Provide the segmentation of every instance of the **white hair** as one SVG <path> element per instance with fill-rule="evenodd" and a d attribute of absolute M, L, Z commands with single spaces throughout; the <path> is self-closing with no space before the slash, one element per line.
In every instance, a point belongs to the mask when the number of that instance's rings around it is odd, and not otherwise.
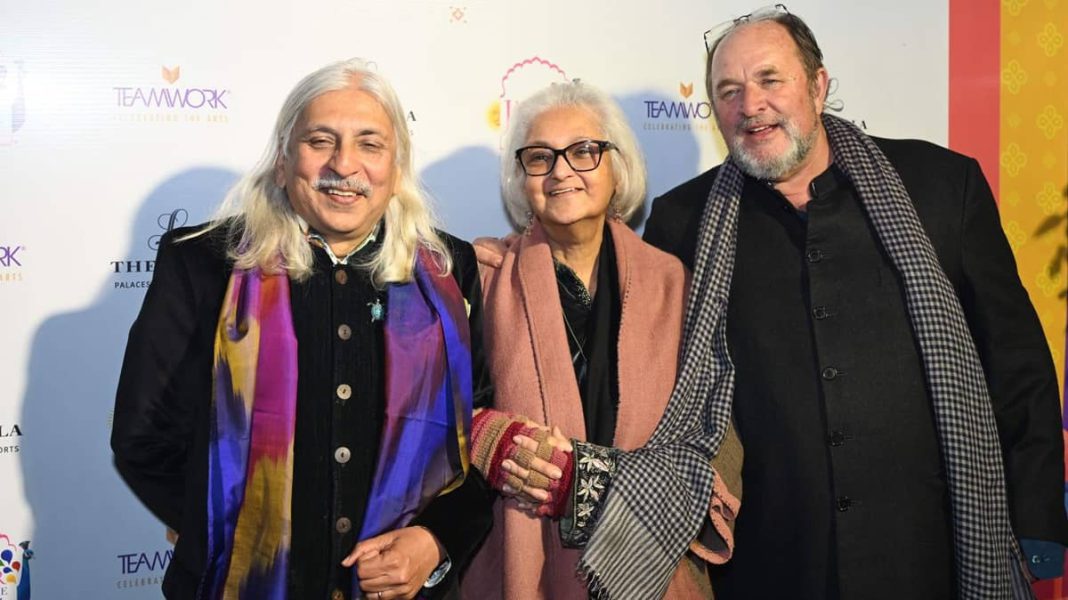
<path fill-rule="evenodd" d="M 515 157 L 516 151 L 524 145 L 534 121 L 545 112 L 561 107 L 580 107 L 591 111 L 596 117 L 605 139 L 613 144 L 616 149 L 607 151 L 615 180 L 615 192 L 609 206 L 610 213 L 626 221 L 643 205 L 646 192 L 646 169 L 637 141 L 618 104 L 603 91 L 576 80 L 571 82 L 551 84 L 520 103 L 512 116 L 504 141 L 501 159 L 501 186 L 503 201 L 512 225 L 517 231 L 525 227 L 529 218 L 529 199 L 524 190 L 525 174 Z"/>
<path fill-rule="evenodd" d="M 313 253 L 305 235 L 303 222 L 293 208 L 284 189 L 275 183 L 275 167 L 288 156 L 290 138 L 296 122 L 306 107 L 315 99 L 328 92 L 352 88 L 368 93 L 379 102 L 389 117 L 395 133 L 396 143 L 394 162 L 399 174 L 396 188 L 385 213 L 382 247 L 363 265 L 371 270 L 373 283 L 380 288 L 389 283 L 411 281 L 417 249 L 421 245 L 435 254 L 443 275 L 451 271 L 451 258 L 444 243 L 435 230 L 435 221 L 426 198 L 415 179 L 410 136 L 404 111 L 391 84 L 368 62 L 358 57 L 328 65 L 304 77 L 288 95 L 278 116 L 270 142 L 258 163 L 231 188 L 212 221 L 201 233 L 223 226 L 228 227 L 230 242 L 229 254 L 237 269 L 259 268 L 266 272 L 285 271 L 290 278 L 300 281 L 310 276 L 313 269 Z"/>

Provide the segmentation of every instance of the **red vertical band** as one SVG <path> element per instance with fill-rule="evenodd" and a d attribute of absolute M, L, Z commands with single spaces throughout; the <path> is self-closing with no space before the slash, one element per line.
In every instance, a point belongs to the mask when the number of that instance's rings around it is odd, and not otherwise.
<path fill-rule="evenodd" d="M 994 192 L 995 197 L 999 197 L 1000 69 L 1000 2 L 996 0 L 949 0 L 949 146 L 954 150 L 977 158 Z"/>

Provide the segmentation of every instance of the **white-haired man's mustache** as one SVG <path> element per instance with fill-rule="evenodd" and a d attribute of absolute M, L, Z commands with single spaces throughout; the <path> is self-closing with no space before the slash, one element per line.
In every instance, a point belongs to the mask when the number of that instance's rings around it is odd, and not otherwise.
<path fill-rule="evenodd" d="M 370 195 L 372 189 L 370 184 L 360 179 L 354 178 L 324 177 L 317 179 L 314 183 L 314 188 L 320 191 L 327 190 L 334 190 L 354 193 L 360 195 L 366 196 Z"/>

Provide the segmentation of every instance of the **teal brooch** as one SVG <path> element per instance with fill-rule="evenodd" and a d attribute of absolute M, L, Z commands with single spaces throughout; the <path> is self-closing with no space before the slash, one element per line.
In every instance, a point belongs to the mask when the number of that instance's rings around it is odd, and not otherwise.
<path fill-rule="evenodd" d="M 370 308 L 371 322 L 381 321 L 384 317 L 384 308 L 381 302 L 377 297 L 373 303 L 367 303 Z"/>

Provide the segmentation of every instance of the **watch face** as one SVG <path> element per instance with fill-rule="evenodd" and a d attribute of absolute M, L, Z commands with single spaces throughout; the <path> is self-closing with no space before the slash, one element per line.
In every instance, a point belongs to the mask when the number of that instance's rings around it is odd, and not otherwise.
<path fill-rule="evenodd" d="M 451 568 L 451 559 L 447 556 L 442 563 L 432 572 L 424 584 L 423 588 L 432 588 L 441 582 L 447 574 Z"/>

